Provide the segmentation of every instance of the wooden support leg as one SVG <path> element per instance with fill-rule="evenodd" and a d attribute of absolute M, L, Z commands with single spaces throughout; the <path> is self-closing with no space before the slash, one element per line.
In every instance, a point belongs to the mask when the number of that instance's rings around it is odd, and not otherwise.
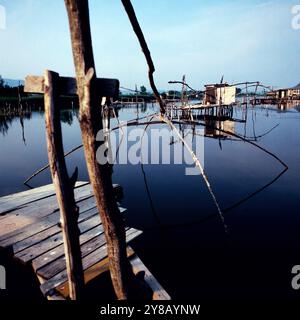
<path fill-rule="evenodd" d="M 58 85 L 59 74 L 47 70 L 45 73 L 45 96 L 44 94 L 45 106 L 46 135 L 47 141 L 49 162 L 53 181 L 60 210 L 62 230 L 63 236 L 67 270 L 69 282 L 70 299 L 75 300 L 81 298 L 84 283 L 83 278 L 83 272 L 79 239 L 80 232 L 77 224 L 79 212 L 75 202 L 73 189 L 77 178 L 77 167 L 72 178 L 69 179 L 65 162 L 63 148 L 59 107 L 57 104 L 58 92 Z"/>
<path fill-rule="evenodd" d="M 96 136 L 99 130 L 103 129 L 102 120 L 99 104 L 96 97 L 95 82 L 96 75 L 91 36 L 88 0 L 64 0 L 68 14 L 76 75 L 78 92 L 80 104 L 80 115 L 79 119 L 82 135 L 84 149 L 88 172 L 103 226 L 108 247 L 108 253 L 111 277 L 115 292 L 119 299 L 126 299 L 130 298 L 130 294 L 133 284 L 134 275 L 126 254 L 126 243 L 124 222 L 117 205 L 113 191 L 111 172 L 111 168 L 109 164 L 100 165 L 97 161 L 96 154 L 98 148 L 103 142 L 96 141 Z"/>

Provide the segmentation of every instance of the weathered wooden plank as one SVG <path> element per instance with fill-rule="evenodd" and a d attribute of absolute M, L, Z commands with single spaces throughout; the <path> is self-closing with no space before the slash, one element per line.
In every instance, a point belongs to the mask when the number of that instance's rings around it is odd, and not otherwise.
<path fill-rule="evenodd" d="M 39 220 L 36 223 L 28 225 L 22 228 L 18 229 L 7 236 L 1 237 L 0 242 L 0 247 L 5 247 L 13 245 L 19 242 L 29 238 L 54 226 L 57 225 L 60 219 L 60 214 L 58 210 L 44 217 Z M 77 203 L 80 211 L 80 215 L 79 218 L 81 222 L 84 218 L 84 216 L 88 210 L 95 208 L 95 202 L 92 196 Z"/>
<path fill-rule="evenodd" d="M 90 267 L 106 258 L 107 256 L 107 244 L 105 244 L 105 245 L 99 248 L 87 256 L 83 258 L 82 263 L 83 261 L 83 269 L 86 270 Z M 47 281 L 40 286 L 41 290 L 44 295 L 47 296 L 48 292 L 49 292 L 67 281 L 67 278 L 66 269 Z M 142 231 L 136 230 L 131 228 L 127 231 L 126 236 L 126 241 L 127 243 L 131 241 L 142 233 Z"/>
<path fill-rule="evenodd" d="M 13 245 L 13 253 L 17 253 L 46 239 L 62 231 L 61 230 L 61 229 L 57 222 L 56 224 L 51 227 L 37 233 L 25 239 L 14 244 Z M 96 207 L 95 207 L 90 210 L 85 211 L 85 213 L 80 215 L 77 223 L 81 223 L 87 219 L 93 216 L 98 214 L 98 211 Z M 34 224 L 33 229 L 35 226 Z"/>
<path fill-rule="evenodd" d="M 96 92 L 99 97 L 110 97 L 116 99 L 118 99 L 119 94 L 119 90 L 120 84 L 118 79 L 96 78 Z M 26 77 L 25 82 L 24 92 L 31 93 L 39 93 L 44 94 L 45 88 L 45 82 L 44 77 L 34 76 L 30 75 Z M 77 95 L 77 83 L 75 78 L 65 77 L 59 77 L 59 95 Z"/>
<path fill-rule="evenodd" d="M 134 255 L 130 260 L 130 262 L 133 268 L 134 273 L 136 274 L 140 272 L 144 272 L 144 279 L 148 286 L 152 289 L 153 293 L 153 300 L 171 300 L 171 298 L 169 295 L 159 283 L 149 270 L 143 263 L 137 255 Z"/>
<path fill-rule="evenodd" d="M 59 219 L 59 212 L 55 212 L 47 216 L 42 219 L 37 223 L 21 228 L 22 232 L 18 233 L 11 237 L 3 239 L 0 243 L 0 248 L 8 247 L 13 245 L 14 253 L 20 251 L 32 245 L 45 239 L 56 232 Z M 84 201 L 79 205 L 80 213 L 78 223 L 82 222 L 91 216 L 98 213 L 98 211 L 95 205 L 93 198 L 90 198 Z M 126 211 L 126 208 L 119 207 L 120 212 L 122 213 Z M 52 227 L 56 227 L 56 229 L 52 229 Z M 20 246 L 23 248 L 20 250 Z"/>
<path fill-rule="evenodd" d="M 59 293 L 54 291 L 52 293 L 47 296 L 47 299 L 50 301 L 63 301 L 67 300 Z M 68 291 L 69 293 L 69 290 Z"/>
<path fill-rule="evenodd" d="M 48 251 L 34 259 L 32 262 L 33 269 L 36 271 L 44 267 L 49 264 L 50 264 L 55 260 L 64 256 L 63 246 L 61 245 L 60 245 L 49 251 Z M 83 237 L 80 238 L 80 242 L 82 246 L 81 250 L 82 250 L 84 256 L 85 248 L 85 242 L 90 240 L 96 235 L 92 233 L 96 230 L 87 235 L 85 233 L 85 238 Z M 93 243 L 91 241 L 90 246 L 87 251 L 89 251 L 87 253 L 91 252 Z M 120 207 L 120 211 L 123 212 L 126 210 Z"/>
<path fill-rule="evenodd" d="M 97 243 L 105 244 L 105 238 L 103 232 L 103 227 L 104 226 L 100 225 L 95 228 L 86 232 L 80 236 L 80 240 L 82 256 L 83 257 L 100 247 Z M 53 260 L 45 266 L 37 270 L 38 275 L 43 277 L 43 278 L 47 279 L 51 278 L 60 272 L 66 269 L 66 264 L 64 252 L 62 250 L 61 245 L 52 251 L 53 255 L 59 257 L 55 260 Z M 91 251 L 87 251 L 87 242 L 89 246 L 90 244 Z M 51 255 L 49 259 L 52 259 Z"/>
<path fill-rule="evenodd" d="M 65 269 L 65 259 L 63 250 L 63 246 L 61 245 L 48 252 L 45 253 L 32 261 L 32 265 L 34 270 L 37 274 L 42 276 L 44 279 L 48 279 L 52 277 L 61 271 Z M 85 238 L 81 237 L 81 246 L 82 244 L 81 250 L 83 250 L 82 248 L 87 242 L 93 244 L 94 239 L 98 238 L 102 239 L 103 235 L 103 228 L 101 225 L 85 233 Z M 88 254 L 83 251 L 81 256 Z M 86 240 L 86 242 L 83 241 Z M 92 251 L 88 252 L 89 253 Z"/>
<path fill-rule="evenodd" d="M 63 237 L 61 232 L 58 233 L 26 249 L 14 254 L 15 258 L 19 259 L 22 262 L 26 264 L 42 254 L 52 249 L 57 247 L 63 243 Z M 81 233 L 82 234 L 91 229 L 101 224 L 100 217 L 96 215 L 78 225 Z"/>
<path fill-rule="evenodd" d="M 5 212 L 9 212 L 17 208 L 25 205 L 54 195 L 55 193 L 53 183 L 48 185 L 29 190 L 13 194 L 6 196 L 0 198 L 0 215 L 4 214 Z M 78 189 L 89 184 L 88 182 L 77 182 L 75 188 Z"/>
<path fill-rule="evenodd" d="M 40 221 L 40 219 L 58 210 L 58 206 L 57 201 L 54 195 L 53 196 L 41 199 L 36 201 L 36 202 L 25 205 L 13 211 L 8 214 L 1 220 L 0 229 L 1 238 L 5 237 L 9 237 L 12 233 L 28 225 L 33 224 Z M 92 192 L 90 186 L 88 185 L 78 189 L 74 190 L 75 194 L 76 202 L 92 196 Z"/>
<path fill-rule="evenodd" d="M 38 208 L 42 209 L 43 205 L 50 203 L 53 207 L 55 204 L 57 209 L 58 207 L 54 191 L 50 190 L 43 196 L 45 194 L 37 194 L 32 197 L 26 197 L 16 201 L 12 200 L 13 201 L 8 202 L 1 207 L 0 210 L 4 209 L 0 214 L 5 215 L 1 218 L 1 222 L 5 221 L 9 216 L 13 215 L 18 210 L 26 209 L 30 211 L 32 207 L 34 209 Z M 91 195 L 93 194 L 91 188 L 89 184 L 86 184 L 74 189 L 75 196 L 77 201 L 84 196 Z M 25 210 L 23 214 L 28 214 Z M 19 212 L 19 216 L 22 211 Z"/>
<path fill-rule="evenodd" d="M 58 301 L 62 301 L 66 300 L 58 291 L 54 290 L 47 296 L 47 300 L 53 301 L 51 300 Z M 41 277 L 37 275 L 37 277 L 40 283 L 41 284 L 45 282 L 45 280 Z M 68 291 L 69 293 L 69 290 Z"/>
<path fill-rule="evenodd" d="M 48 210 L 48 214 L 40 219 L 37 219 L 37 222 L 30 224 L 20 228 L 18 228 L 14 231 L 4 235 L 0 239 L 0 247 L 5 247 L 11 245 L 28 238 L 53 226 L 58 223 L 60 219 L 60 215 L 58 210 L 52 210 L 52 208 L 44 208 L 44 210 Z M 95 207 L 95 202 L 93 196 L 80 200 L 77 204 L 79 208 L 81 213 L 82 213 Z M 18 217 L 14 218 L 18 220 Z"/>
<path fill-rule="evenodd" d="M 5 220 L 1 221 L 0 227 L 0 231 L 3 234 L 0 238 L 0 247 L 4 247 L 9 246 L 25 239 L 39 232 L 41 232 L 53 226 L 59 222 L 59 215 L 58 206 L 56 203 L 56 199 L 54 197 L 48 200 L 44 199 L 40 202 L 36 202 L 37 206 L 30 205 L 10 213 Z M 75 193 L 77 205 L 81 214 L 86 211 L 95 207 L 95 201 L 91 193 L 90 186 L 85 185 L 80 189 L 76 189 Z M 37 216 L 36 222 L 29 224 L 23 221 L 23 215 L 25 219 L 29 218 L 34 212 Z M 117 193 L 120 187 L 120 186 L 116 184 L 114 185 L 114 189 Z M 123 208 L 119 208 L 122 212 L 126 209 Z"/>
<path fill-rule="evenodd" d="M 51 278 L 60 272 L 66 269 L 65 257 L 62 248 L 57 247 L 45 257 L 50 260 L 47 264 L 40 268 L 35 268 L 38 264 L 33 262 L 34 269 L 37 273 L 45 279 Z M 82 258 L 104 245 L 106 244 L 105 236 L 103 232 L 103 226 L 98 226 L 95 231 L 94 229 L 87 232 L 80 237 L 81 248 L 81 252 Z M 126 230 L 130 230 L 127 227 Z"/>
<path fill-rule="evenodd" d="M 29 75 L 28 77 L 27 75 L 25 79 L 24 92 L 29 93 L 44 93 L 45 91 L 45 80 L 43 76 L 39 76 Z"/>
<path fill-rule="evenodd" d="M 88 254 L 94 251 L 101 246 L 105 244 L 105 237 L 103 231 L 103 227 L 102 225 L 88 232 L 81 236 L 81 249 L 82 257 L 84 257 Z M 37 270 L 38 275 L 43 277 L 43 278 L 47 279 L 51 278 L 60 272 L 66 269 L 65 257 L 62 252 L 60 248 L 56 248 L 54 253 L 58 252 L 59 258 L 49 263 L 45 266 Z"/>
<path fill-rule="evenodd" d="M 91 281 L 102 274 L 103 273 L 109 270 L 109 261 L 107 256 L 106 258 L 105 258 L 99 262 L 93 265 L 84 271 L 84 278 L 85 284 L 89 283 Z M 53 292 L 55 298 L 55 300 L 57 296 L 59 300 L 65 300 L 69 295 L 68 282 L 64 283 L 60 286 L 56 288 Z M 127 258 L 129 258 L 135 254 L 133 250 L 129 247 L 127 247 Z"/>

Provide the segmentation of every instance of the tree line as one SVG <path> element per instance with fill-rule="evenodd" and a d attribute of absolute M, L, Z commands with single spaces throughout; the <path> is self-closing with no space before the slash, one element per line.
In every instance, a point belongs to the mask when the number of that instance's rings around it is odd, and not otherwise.
<path fill-rule="evenodd" d="M 5 82 L 1 75 L 0 76 L 0 96 L 3 97 L 18 97 L 19 93 L 20 94 L 23 96 L 27 94 L 24 94 L 24 87 L 25 86 L 21 85 L 17 87 L 12 87 L 6 84 L 5 83 Z"/>

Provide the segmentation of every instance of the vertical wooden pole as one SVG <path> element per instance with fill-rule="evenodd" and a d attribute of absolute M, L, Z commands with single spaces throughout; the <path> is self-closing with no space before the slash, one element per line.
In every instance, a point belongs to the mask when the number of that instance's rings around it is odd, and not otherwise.
<path fill-rule="evenodd" d="M 91 184 L 93 188 L 97 205 L 103 225 L 108 248 L 108 253 L 111 277 L 115 292 L 118 299 L 128 299 L 130 295 L 131 284 L 133 283 L 134 275 L 126 254 L 126 242 L 124 222 L 117 205 L 114 195 L 111 176 L 112 172 L 111 167 L 108 163 L 104 165 L 98 164 L 96 157 L 96 152 L 98 148 L 103 142 L 96 141 L 96 136 L 99 130 L 103 129 L 102 122 L 100 104 L 101 100 L 96 97 L 95 81 L 96 77 L 92 45 L 90 26 L 88 0 L 64 0 L 68 14 L 71 36 L 74 61 L 76 72 L 78 93 L 80 102 L 80 113 L 79 118 L 86 161 Z"/>
<path fill-rule="evenodd" d="M 68 276 L 70 299 L 76 300 L 81 298 L 84 284 L 84 280 L 79 239 L 80 232 L 78 226 L 78 219 L 79 211 L 74 198 L 74 186 L 77 179 L 77 167 L 71 180 L 68 176 L 64 155 L 60 118 L 59 107 L 57 103 L 58 91 L 57 87 L 59 76 L 58 74 L 50 71 L 45 71 L 45 94 L 44 96 L 45 108 L 46 133 L 48 152 L 49 164 L 59 206 L 60 210 L 61 221 L 64 244 L 67 272 Z"/>

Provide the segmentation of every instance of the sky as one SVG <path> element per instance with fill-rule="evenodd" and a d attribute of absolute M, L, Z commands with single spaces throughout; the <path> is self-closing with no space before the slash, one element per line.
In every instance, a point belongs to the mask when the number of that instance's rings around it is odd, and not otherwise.
<path fill-rule="evenodd" d="M 188 84 L 197 89 L 202 89 L 205 83 L 219 82 L 222 76 L 229 83 L 244 81 L 260 81 L 266 85 L 277 87 L 293 86 L 300 82 L 300 31 L 292 28 L 292 8 L 300 0 L 226 0 L 132 0 L 156 67 L 155 78 L 158 88 L 166 90 L 175 88 L 168 84 L 168 80 L 180 80 L 185 73 Z M 67 16 L 63 0 L 0 0 L 0 8 L 4 6 L 6 19 L 5 29 L 0 28 L 0 75 L 5 78 L 22 79 L 29 74 L 41 75 L 46 68 L 67 76 L 75 76 Z M 98 77 L 119 78 L 122 86 L 132 88 L 143 85 L 149 88 L 147 76 L 147 66 L 139 45 L 120 0 L 89 0 L 94 53 Z"/>

